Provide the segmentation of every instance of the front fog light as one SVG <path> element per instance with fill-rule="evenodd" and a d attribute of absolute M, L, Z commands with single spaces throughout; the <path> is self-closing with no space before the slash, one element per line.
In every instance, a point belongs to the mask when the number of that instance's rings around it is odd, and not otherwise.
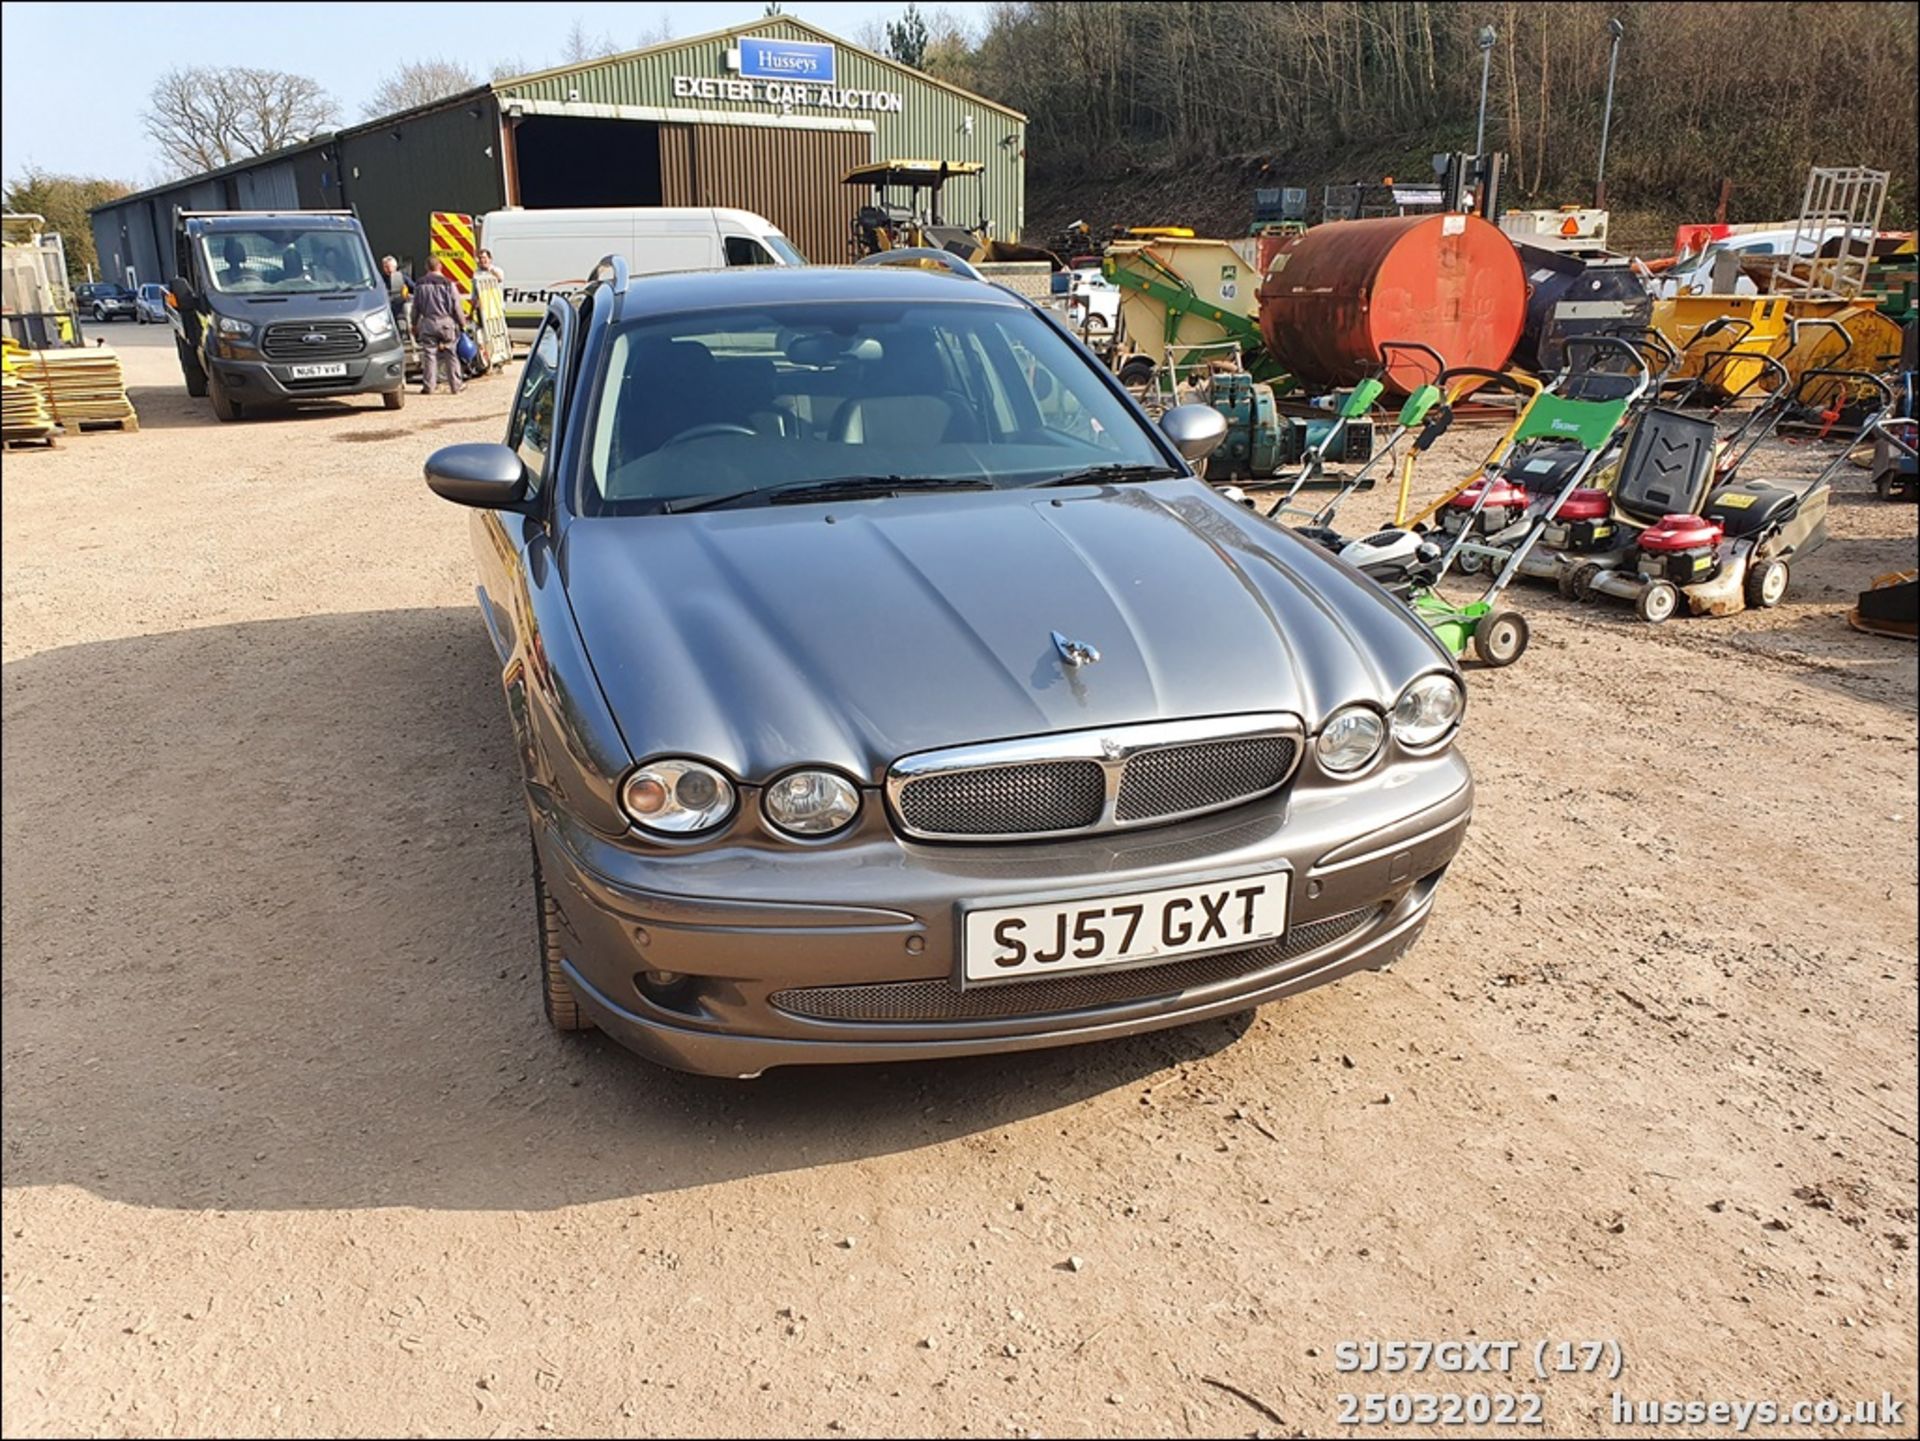
<path fill-rule="evenodd" d="M 1316 742 L 1316 755 L 1322 768 L 1336 775 L 1352 774 L 1366 767 L 1375 758 L 1384 742 L 1386 726 L 1379 714 L 1366 706 L 1353 705 L 1335 713 L 1324 726 Z"/>
<path fill-rule="evenodd" d="M 724 775 L 705 763 L 689 759 L 667 759 L 651 762 L 633 771 L 621 788 L 621 802 L 628 815 L 643 828 L 671 834 L 689 834 L 711 829 L 724 821 L 734 809 L 734 788 Z"/>
<path fill-rule="evenodd" d="M 833 771 L 812 770 L 790 773 L 767 786 L 763 805 L 771 822 L 781 829 L 801 836 L 820 836 L 841 829 L 855 818 L 860 802 L 858 789 L 851 781 Z"/>
<path fill-rule="evenodd" d="M 1420 677 L 1408 685 L 1399 698 L 1393 710 L 1393 733 L 1399 744 L 1413 750 L 1421 750 L 1444 741 L 1457 727 L 1464 713 L 1465 696 L 1459 682 L 1449 675 L 1437 673 Z"/>

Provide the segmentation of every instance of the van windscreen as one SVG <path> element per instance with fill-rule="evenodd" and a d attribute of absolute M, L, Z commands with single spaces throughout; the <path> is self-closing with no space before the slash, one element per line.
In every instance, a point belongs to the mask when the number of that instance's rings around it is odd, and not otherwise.
<path fill-rule="evenodd" d="M 310 229 L 291 225 L 220 229 L 202 236 L 199 242 L 208 280 L 214 289 L 225 294 L 293 294 L 373 288 L 375 283 L 366 246 L 356 232 L 334 228 Z"/>

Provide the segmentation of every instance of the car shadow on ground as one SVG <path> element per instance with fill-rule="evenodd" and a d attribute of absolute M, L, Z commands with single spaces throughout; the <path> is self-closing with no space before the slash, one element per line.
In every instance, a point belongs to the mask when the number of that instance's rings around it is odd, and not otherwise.
<path fill-rule="evenodd" d="M 1211 1053 L 1242 1034 L 1245 1018 L 1065 1051 L 915 1065 L 781 1071 L 761 1083 L 711 1081 L 662 1072 L 597 1036 L 556 1036 L 537 1012 L 524 812 L 492 656 L 474 612 L 439 609 L 338 615 L 217 627 L 68 647 L 21 659 L 4 667 L 4 1181 L 7 1186 L 73 1184 L 131 1204 L 172 1208 L 543 1208 L 667 1190 L 923 1147 L 1047 1112 Z"/>

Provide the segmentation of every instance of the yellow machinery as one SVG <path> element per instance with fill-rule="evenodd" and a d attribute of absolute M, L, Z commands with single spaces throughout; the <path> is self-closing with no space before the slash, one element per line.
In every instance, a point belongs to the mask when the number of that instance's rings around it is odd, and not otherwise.
<path fill-rule="evenodd" d="M 82 343 L 68 278 L 62 238 L 45 227 L 45 218 L 37 214 L 7 213 L 0 231 L 5 246 L 0 251 L 0 306 L 4 307 L 7 334 L 32 349 Z"/>
<path fill-rule="evenodd" d="M 1787 297 L 1760 295 L 1686 295 L 1654 300 L 1651 324 L 1680 354 L 1680 360 L 1669 379 L 1687 379 L 1699 374 L 1705 352 L 1730 350 L 1761 356 L 1772 355 L 1786 343 L 1791 315 Z M 1729 361 L 1715 369 L 1717 386 L 1732 394 L 1757 386 L 1761 367 L 1755 362 Z M 1721 318 L 1733 322 L 1717 332 L 1717 343 L 1689 352 L 1689 345 L 1706 325 Z"/>
<path fill-rule="evenodd" d="M 1121 289 L 1119 340 L 1115 350 L 1115 364 L 1125 380 L 1150 374 L 1155 368 L 1179 368 L 1170 357 L 1175 350 L 1203 366 L 1202 356 L 1237 345 L 1252 371 L 1265 354 L 1258 324 L 1258 273 L 1226 240 L 1195 237 L 1186 233 L 1117 240 L 1108 245 L 1102 264 L 1103 274 Z"/>
<path fill-rule="evenodd" d="M 1879 373 L 1898 359 L 1903 336 L 1899 324 L 1868 303 L 1856 301 L 1794 298 L 1790 303 L 1792 326 L 1787 346 L 1777 354 L 1797 386 L 1806 370 L 1817 368 L 1847 368 Z M 1817 386 L 1802 398 L 1810 402 L 1825 400 L 1833 388 L 1818 392 Z"/>

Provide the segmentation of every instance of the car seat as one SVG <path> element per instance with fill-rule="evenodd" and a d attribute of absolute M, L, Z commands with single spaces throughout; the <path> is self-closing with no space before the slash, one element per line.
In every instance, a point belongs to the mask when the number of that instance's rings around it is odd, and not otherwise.
<path fill-rule="evenodd" d="M 963 443 L 983 438 L 979 418 L 968 398 L 954 387 L 931 336 L 895 332 L 884 338 L 884 354 L 877 360 L 862 363 L 857 391 L 834 415 L 829 438 L 844 443 L 907 447 L 930 442 Z"/>

